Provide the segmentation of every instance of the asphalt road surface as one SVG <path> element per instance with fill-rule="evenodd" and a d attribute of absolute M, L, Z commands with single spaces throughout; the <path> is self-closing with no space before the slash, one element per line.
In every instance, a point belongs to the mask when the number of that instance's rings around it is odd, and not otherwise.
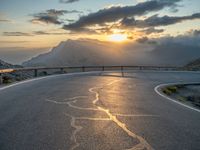
<path fill-rule="evenodd" d="M 121 77 L 119 73 L 96 73 L 80 75 L 65 75 L 50 77 L 20 84 L 4 89 L 0 89 L 0 150 L 122 150 L 126 149 L 135 150 L 200 150 L 200 113 L 191 109 L 182 106 L 166 99 L 160 96 L 154 91 L 154 87 L 162 83 L 181 82 L 200 82 L 200 74 L 192 72 L 164 72 L 142 71 L 140 72 L 125 73 L 125 77 Z"/>

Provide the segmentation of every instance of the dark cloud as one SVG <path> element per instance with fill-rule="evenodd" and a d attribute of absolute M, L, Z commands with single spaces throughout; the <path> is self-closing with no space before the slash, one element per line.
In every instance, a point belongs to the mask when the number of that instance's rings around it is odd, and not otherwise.
<path fill-rule="evenodd" d="M 200 42 L 199 44 L 200 38 L 200 30 L 192 30 L 188 32 L 187 32 L 184 34 L 179 35 L 175 36 L 166 36 L 155 38 L 145 37 L 147 36 L 138 39 L 136 40 L 138 43 L 142 43 L 142 44 L 146 43 L 147 44 L 152 44 L 150 43 L 155 42 L 159 45 L 167 45 L 169 46 L 170 44 L 186 46 L 198 46 L 200 49 Z"/>
<path fill-rule="evenodd" d="M 34 31 L 33 33 L 37 35 L 49 35 L 50 33 L 43 31 Z"/>
<path fill-rule="evenodd" d="M 136 40 L 136 41 L 140 43 L 144 43 L 148 41 L 149 40 L 148 37 L 143 37 Z"/>
<path fill-rule="evenodd" d="M 66 19 L 66 21 L 71 23 L 76 21 L 72 19 Z"/>
<path fill-rule="evenodd" d="M 0 12 L 0 23 L 11 23 L 13 21 L 9 19 L 4 13 Z"/>
<path fill-rule="evenodd" d="M 50 33 L 43 31 L 34 31 L 33 33 L 36 35 L 50 35 Z"/>
<path fill-rule="evenodd" d="M 34 31 L 33 34 L 36 35 L 63 35 L 64 33 L 64 35 L 68 33 L 62 32 L 54 32 L 40 31 Z"/>
<path fill-rule="evenodd" d="M 143 38 L 139 38 L 135 41 L 141 44 L 145 44 L 156 45 L 157 43 L 157 41 L 152 39 L 150 39 L 147 37 L 141 37 Z"/>
<path fill-rule="evenodd" d="M 188 34 L 189 33 L 187 33 L 173 37 L 174 36 L 165 37 L 160 39 L 161 44 L 162 43 L 167 43 L 165 44 L 172 43 L 178 43 L 184 45 L 188 45 L 193 46 L 191 45 L 199 46 L 200 48 L 200 42 L 199 44 L 200 38 L 200 37 L 198 33 L 200 30 L 193 30 L 193 31 Z"/>
<path fill-rule="evenodd" d="M 164 44 L 156 45 L 156 46 L 151 52 L 148 58 L 153 58 L 151 59 L 157 62 L 157 64 L 161 65 L 162 64 L 166 66 L 168 65 L 170 66 L 174 66 L 176 65 L 181 66 L 185 65 L 190 62 L 197 59 L 200 55 L 200 50 L 199 52 L 200 47 L 196 45 L 184 45 L 180 43 L 167 43 L 169 44 Z"/>
<path fill-rule="evenodd" d="M 10 43 L 8 44 L 13 43 L 27 43 L 31 41 L 7 41 L 3 40 L 5 41 L 0 41 L 0 43 Z"/>
<path fill-rule="evenodd" d="M 63 35 L 64 33 L 64 35 L 68 33 L 64 32 L 54 32 L 50 31 L 52 32 L 46 31 L 34 31 L 30 33 L 20 32 L 4 32 L 3 35 L 6 36 L 28 36 L 43 35 Z"/>
<path fill-rule="evenodd" d="M 154 15 L 144 20 L 136 20 L 133 18 L 125 18 L 121 21 L 121 25 L 124 27 L 135 27 L 139 28 L 150 27 L 165 26 L 174 24 L 189 20 L 200 19 L 200 13 L 197 13 L 187 16 L 176 17 L 172 16 L 167 16 L 159 17 L 158 15 Z"/>
<path fill-rule="evenodd" d="M 3 32 L 3 35 L 6 36 L 34 36 L 32 34 L 23 32 Z"/>
<path fill-rule="evenodd" d="M 188 20 L 199 19 L 200 19 L 200 13 L 195 13 L 195 14 L 188 16 L 177 17 L 173 17 L 167 16 L 159 17 L 156 15 L 153 16 L 145 20 L 145 24 L 148 26 L 164 26 L 173 24 Z"/>
<path fill-rule="evenodd" d="M 61 3 L 71 3 L 78 2 L 80 0 L 60 0 Z"/>
<path fill-rule="evenodd" d="M 142 15 L 149 12 L 156 11 L 160 10 L 166 7 L 174 6 L 176 2 L 178 2 L 181 0 L 153 0 L 149 1 L 143 2 L 133 6 L 115 6 L 108 8 L 102 9 L 97 12 L 93 13 L 88 14 L 90 15 L 80 17 L 79 20 L 74 23 L 69 24 L 64 26 L 63 28 L 67 30 L 72 30 L 83 29 L 83 28 L 97 24 L 101 25 L 102 24 L 110 22 L 114 22 L 126 17 L 130 17 L 138 15 Z"/>
<path fill-rule="evenodd" d="M 200 30 L 194 30 L 192 31 L 195 36 L 200 36 Z"/>
<path fill-rule="evenodd" d="M 0 13 L 0 23 L 12 23 L 12 20 L 11 20 L 4 15 Z"/>
<path fill-rule="evenodd" d="M 3 22 L 13 22 L 11 20 L 7 19 L 0 19 L 0 23 Z"/>
<path fill-rule="evenodd" d="M 145 34 L 149 34 L 160 33 L 164 32 L 164 29 L 157 29 L 153 27 L 149 27 L 151 28 L 148 28 L 141 31 L 145 33 Z"/>
<path fill-rule="evenodd" d="M 59 17 L 65 15 L 63 14 L 76 13 L 82 13 L 81 11 L 73 10 L 70 11 L 66 10 L 59 10 L 51 9 L 49 10 L 45 11 L 47 12 L 38 13 L 33 15 L 33 19 L 30 21 L 33 23 L 42 23 L 51 24 L 55 24 L 59 25 L 63 23 L 62 20 L 61 22 Z"/>
<path fill-rule="evenodd" d="M 76 33 L 81 34 L 79 33 L 84 34 L 91 34 L 89 35 L 95 34 L 99 34 L 99 32 L 96 32 L 99 30 L 95 30 L 86 28 L 80 28 L 76 30 L 72 30 L 68 33 L 71 34 L 78 34 Z"/>
<path fill-rule="evenodd" d="M 148 52 L 147 57 L 142 59 L 143 60 L 149 60 L 151 61 L 146 64 L 150 65 L 150 62 L 154 64 L 165 65 L 182 65 L 187 63 L 200 57 L 200 43 L 197 41 L 200 41 L 200 36 L 194 33 L 198 33 L 198 30 L 193 30 L 181 35 L 175 36 L 167 36 L 155 38 L 145 37 L 142 38 L 137 40 L 141 46 L 147 45 L 153 48 Z"/>

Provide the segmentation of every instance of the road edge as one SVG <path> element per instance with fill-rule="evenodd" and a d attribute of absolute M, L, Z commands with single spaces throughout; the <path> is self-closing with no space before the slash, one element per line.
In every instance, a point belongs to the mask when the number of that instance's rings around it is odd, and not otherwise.
<path fill-rule="evenodd" d="M 161 88 L 168 86 L 170 86 L 180 84 L 200 84 L 200 82 L 192 82 L 188 83 L 179 82 L 175 83 L 168 83 L 157 85 L 154 89 L 155 92 L 162 97 L 175 103 L 189 109 L 200 113 L 200 110 L 191 106 L 185 104 L 180 102 L 179 101 L 164 94 L 161 90 Z"/>

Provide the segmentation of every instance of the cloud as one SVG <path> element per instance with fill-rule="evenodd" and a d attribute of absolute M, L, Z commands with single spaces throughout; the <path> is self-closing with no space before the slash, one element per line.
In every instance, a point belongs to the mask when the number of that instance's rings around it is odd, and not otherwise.
<path fill-rule="evenodd" d="M 167 45 L 165 46 L 172 44 L 186 46 L 195 46 L 200 48 L 200 43 L 197 41 L 200 41 L 200 30 L 192 30 L 188 32 L 187 32 L 184 34 L 179 35 L 175 36 L 165 36 L 156 38 L 144 37 L 140 38 L 136 40 L 137 42 L 145 44 L 144 43 L 150 44 L 153 40 L 154 41 L 159 45 Z"/>
<path fill-rule="evenodd" d="M 197 41 L 200 41 L 200 34 L 200 30 L 192 30 L 184 34 L 176 36 L 165 36 L 156 38 L 144 37 L 137 39 L 137 42 L 142 46 L 150 45 L 152 48 L 147 54 L 147 55 L 146 59 L 142 59 L 146 61 L 146 60 L 150 59 L 151 62 L 154 62 L 154 64 L 165 65 L 184 65 L 191 61 L 196 59 L 199 58 L 200 54 L 200 43 Z M 149 65 L 150 61 L 148 64 Z"/>
<path fill-rule="evenodd" d="M 200 36 L 200 30 L 192 30 L 193 35 L 198 36 Z"/>
<path fill-rule="evenodd" d="M 166 7 L 171 7 L 175 5 L 175 3 L 181 1 L 179 0 L 153 0 L 149 1 L 143 2 L 136 4 L 138 5 L 130 6 L 114 6 L 107 8 L 102 9 L 94 13 L 90 13 L 89 15 L 80 17 L 76 22 L 66 25 L 65 24 L 63 28 L 67 30 L 72 30 L 83 29 L 89 26 L 96 25 L 96 24 L 101 25 L 105 23 L 115 22 L 121 19 L 128 17 L 139 16 L 145 14 L 149 12 L 158 11 Z"/>
<path fill-rule="evenodd" d="M 0 23 L 3 22 L 10 22 L 8 23 L 13 22 L 11 20 L 7 19 L 0 19 Z"/>
<path fill-rule="evenodd" d="M 140 28 L 149 27 L 166 26 L 178 23 L 189 20 L 200 19 L 200 13 L 196 13 L 188 16 L 183 16 L 179 17 L 175 16 L 168 16 L 166 15 L 162 17 L 157 16 L 159 15 L 154 15 L 144 20 L 136 20 L 133 18 L 125 18 L 121 21 L 121 25 L 124 27 L 135 27 Z"/>
<path fill-rule="evenodd" d="M 136 40 L 136 41 L 140 43 L 144 43 L 148 41 L 149 40 L 148 37 L 143 37 Z"/>
<path fill-rule="evenodd" d="M 3 35 L 6 36 L 28 36 L 43 35 L 63 35 L 64 33 L 64 35 L 68 33 L 64 32 L 57 32 L 53 31 L 55 32 L 51 31 L 34 31 L 29 33 L 23 32 L 4 32 Z"/>
<path fill-rule="evenodd" d="M 33 23 L 38 23 L 53 24 L 59 25 L 63 23 L 62 20 L 61 22 L 59 17 L 65 15 L 63 14 L 78 13 L 82 13 L 81 11 L 73 10 L 61 10 L 49 9 L 51 10 L 47 10 L 44 12 L 39 13 L 32 15 L 33 17 L 34 18 L 30 21 Z"/>
<path fill-rule="evenodd" d="M 27 43 L 31 41 L 7 41 L 3 40 L 5 41 L 0 41 L 0 43 Z"/>
<path fill-rule="evenodd" d="M 78 2 L 80 0 L 60 0 L 61 3 L 68 3 L 66 4 L 71 3 Z"/>
<path fill-rule="evenodd" d="M 6 15 L 0 12 L 0 23 L 12 23 L 13 21 L 9 19 Z"/>
<path fill-rule="evenodd" d="M 33 31 L 33 34 L 36 35 L 63 35 L 64 33 L 64 35 L 68 33 L 64 32 L 55 32 L 41 31 Z"/>
<path fill-rule="evenodd" d="M 160 33 L 164 32 L 164 29 L 157 29 L 153 27 L 149 27 L 151 28 L 148 28 L 141 31 L 144 32 L 146 34 L 151 34 Z"/>
<path fill-rule="evenodd" d="M 141 44 L 145 44 L 156 45 L 157 43 L 157 41 L 155 40 L 149 39 L 149 38 L 145 36 L 146 37 L 139 38 L 135 41 Z"/>
<path fill-rule="evenodd" d="M 23 32 L 3 32 L 3 35 L 6 36 L 34 36 L 32 34 Z"/>

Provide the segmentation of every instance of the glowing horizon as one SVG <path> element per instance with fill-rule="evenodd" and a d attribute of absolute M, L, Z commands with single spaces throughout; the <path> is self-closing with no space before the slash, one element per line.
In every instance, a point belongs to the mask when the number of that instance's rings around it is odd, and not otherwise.
<path fill-rule="evenodd" d="M 171 1 L 167 0 L 163 2 L 163 0 L 151 0 L 103 0 L 99 1 L 87 0 L 83 0 L 69 1 L 69 3 L 63 2 L 59 0 L 50 1 L 48 0 L 20 0 L 14 1 L 2 0 L 0 3 L 0 60 L 3 54 L 11 56 L 16 55 L 20 48 L 21 49 L 27 49 L 27 51 L 34 51 L 41 48 L 45 49 L 54 47 L 62 41 L 70 39 L 74 40 L 83 38 L 122 44 L 127 43 L 144 43 L 152 45 L 164 38 L 167 38 L 183 36 L 193 33 L 198 33 L 200 30 L 200 12 L 199 8 L 200 4 L 200 0 L 175 0 Z M 5 52 L 7 48 L 11 49 L 15 53 Z M 23 54 L 19 54 L 21 56 L 25 55 L 23 50 Z M 38 50 L 38 54 L 42 51 Z M 34 56 L 36 55 L 30 55 L 29 57 Z"/>
<path fill-rule="evenodd" d="M 127 40 L 127 35 L 123 34 L 111 34 L 113 35 L 109 35 L 108 39 L 109 41 L 118 42 L 123 42 Z"/>

